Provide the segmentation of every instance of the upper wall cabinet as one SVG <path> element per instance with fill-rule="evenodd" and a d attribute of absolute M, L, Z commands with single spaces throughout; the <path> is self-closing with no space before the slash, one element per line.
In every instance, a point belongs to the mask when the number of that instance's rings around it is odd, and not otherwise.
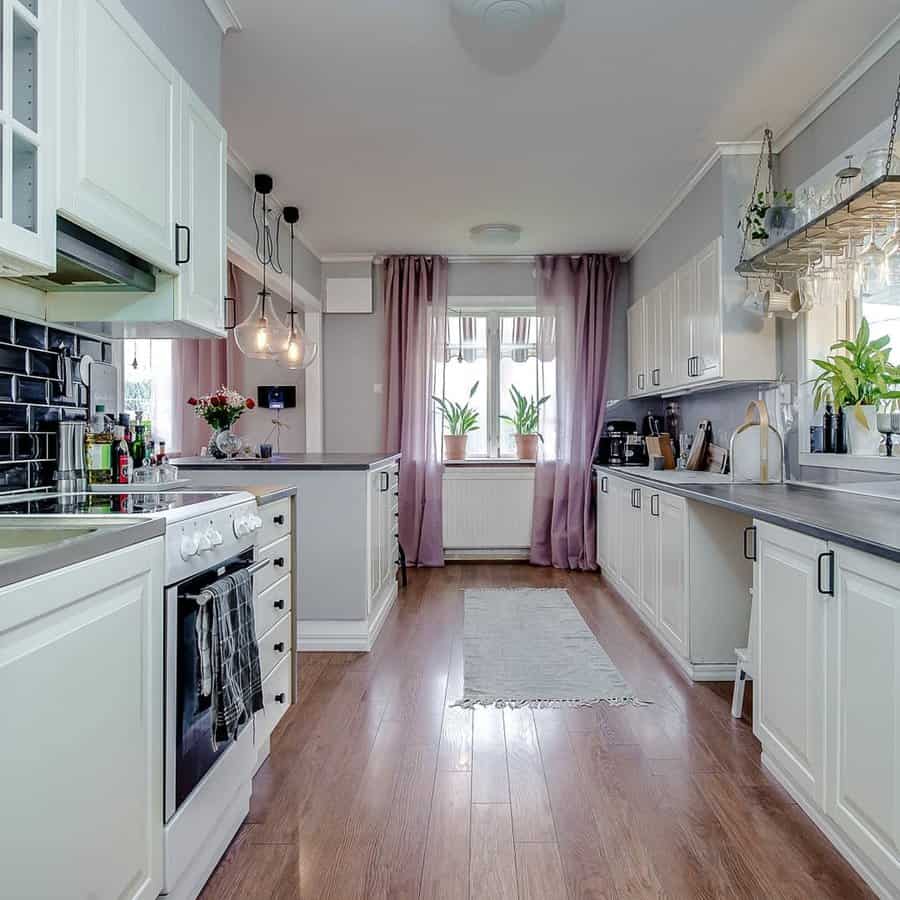
<path fill-rule="evenodd" d="M 636 301 L 632 308 L 639 308 L 641 313 L 628 315 L 629 347 L 635 350 L 629 355 L 629 397 L 675 392 L 705 385 L 722 385 L 734 382 L 764 382 L 777 378 L 774 322 L 750 315 L 742 309 L 743 282 L 723 278 L 722 241 L 720 236 L 667 278 L 660 286 Z"/>
<path fill-rule="evenodd" d="M 61 134 L 66 135 L 66 152 L 61 154 L 59 170 L 59 213 L 167 271 L 175 272 L 179 134 L 180 74 L 117 0 L 66 0 L 61 9 L 59 93 Z"/>
<path fill-rule="evenodd" d="M 56 267 L 56 186 L 55 181 L 56 159 L 56 68 L 57 0 L 5 0 L 1 7 L 0 73 L 2 88 L 0 95 L 0 276 L 46 275 Z"/>

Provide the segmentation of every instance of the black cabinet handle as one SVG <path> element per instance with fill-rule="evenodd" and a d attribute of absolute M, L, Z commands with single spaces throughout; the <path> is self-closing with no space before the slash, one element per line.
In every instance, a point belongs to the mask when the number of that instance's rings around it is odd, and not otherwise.
<path fill-rule="evenodd" d="M 608 491 L 608 476 L 601 476 L 601 492 L 607 495 Z"/>
<path fill-rule="evenodd" d="M 660 494 L 652 494 L 650 500 L 650 508 L 651 516 L 655 517 L 659 517 L 660 514 L 659 509 Z"/>
<path fill-rule="evenodd" d="M 817 586 L 820 593 L 825 595 L 834 596 L 834 589 L 835 573 L 834 569 L 835 563 L 835 555 L 834 551 L 827 551 L 818 555 L 817 563 Z M 828 559 L 828 568 L 829 572 L 828 579 L 828 588 L 823 587 L 822 570 L 822 563 L 824 559 Z"/>
<path fill-rule="evenodd" d="M 656 368 L 652 370 L 652 384 L 657 387 L 660 383 L 660 368 Z"/>
<path fill-rule="evenodd" d="M 286 693 L 279 693 L 274 696 L 274 700 L 278 703 L 283 704 L 286 702 Z"/>
<path fill-rule="evenodd" d="M 755 526 L 749 526 L 744 529 L 743 536 L 743 554 L 745 559 L 752 561 L 757 561 L 756 542 L 756 532 L 757 530 Z M 748 538 L 752 537 L 752 550 L 748 550 Z"/>
<path fill-rule="evenodd" d="M 385 471 L 380 473 L 381 482 L 380 491 L 383 492 L 388 492 L 390 485 L 389 473 Z"/>
<path fill-rule="evenodd" d="M 280 514 L 273 517 L 273 523 L 277 525 L 283 525 L 285 522 L 285 518 L 283 514 Z"/>
<path fill-rule="evenodd" d="M 641 509 L 641 488 L 634 488 L 631 492 L 631 504 L 634 509 Z"/>
<path fill-rule="evenodd" d="M 279 557 L 273 560 L 273 565 L 277 567 L 283 568 L 285 565 L 285 557 Z"/>
<path fill-rule="evenodd" d="M 638 389 L 643 391 L 644 387 L 644 383 L 645 379 L 644 373 L 640 373 L 638 376 Z"/>
<path fill-rule="evenodd" d="M 283 599 L 275 601 L 273 605 L 275 609 L 284 609 L 285 603 Z"/>
<path fill-rule="evenodd" d="M 280 653 L 284 652 L 285 645 L 284 642 L 277 642 L 274 646 L 274 651 Z"/>
<path fill-rule="evenodd" d="M 175 259 L 176 265 L 183 265 L 189 263 L 191 258 L 191 229 L 187 226 L 176 224 L 176 240 Z M 186 251 L 184 257 L 181 256 L 181 242 L 180 238 L 181 232 L 185 232 L 186 236 Z"/>

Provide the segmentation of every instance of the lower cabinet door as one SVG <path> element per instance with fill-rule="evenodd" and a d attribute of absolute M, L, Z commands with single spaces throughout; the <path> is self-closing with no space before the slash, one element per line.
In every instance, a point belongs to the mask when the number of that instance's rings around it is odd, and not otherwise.
<path fill-rule="evenodd" d="M 616 521 L 620 532 L 619 583 L 622 594 L 630 604 L 637 608 L 641 594 L 642 568 L 642 519 L 640 505 L 640 489 L 629 481 L 617 481 Z"/>
<path fill-rule="evenodd" d="M 0 697 L 4 698 L 0 747 L 0 871 L 2 878 L 1 896 L 23 900 L 43 898 L 122 898 L 126 900 L 155 900 L 162 887 L 163 787 L 163 543 L 161 538 L 0 589 Z"/>
<path fill-rule="evenodd" d="M 828 548 L 826 542 L 764 523 L 757 523 L 757 591 L 755 600 L 758 605 L 757 678 L 754 685 L 754 704 L 758 704 L 757 732 L 765 753 L 805 795 L 819 807 L 824 807 L 825 683 L 825 615 L 830 598 L 819 591 L 820 565 Z"/>
<path fill-rule="evenodd" d="M 832 546 L 835 552 L 835 596 L 828 603 L 828 768 L 826 809 L 829 815 L 863 853 L 900 889 L 900 565 L 849 549 Z"/>
<path fill-rule="evenodd" d="M 611 553 L 611 532 L 613 495 L 611 491 L 611 477 L 598 472 L 597 479 L 597 560 L 603 574 L 610 578 L 615 576 L 612 566 Z"/>
<path fill-rule="evenodd" d="M 659 545 L 659 627 L 665 641 L 686 659 L 690 656 L 688 600 L 686 578 L 687 565 L 686 560 L 687 523 L 685 500 L 681 498 L 661 493 L 658 503 L 659 515 L 657 521 L 660 532 Z"/>
<path fill-rule="evenodd" d="M 638 596 L 638 609 L 654 626 L 658 619 L 660 594 L 660 538 L 661 534 L 659 512 L 660 495 L 658 491 L 642 488 L 640 492 L 640 514 L 642 519 L 641 590 Z"/>

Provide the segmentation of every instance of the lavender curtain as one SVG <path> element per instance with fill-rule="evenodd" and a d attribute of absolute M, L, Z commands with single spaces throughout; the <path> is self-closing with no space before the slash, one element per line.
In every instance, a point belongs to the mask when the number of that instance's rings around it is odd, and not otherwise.
<path fill-rule="evenodd" d="M 240 382 L 242 371 L 242 356 L 231 335 L 225 339 L 180 339 L 172 342 L 172 384 L 173 434 L 170 440 L 180 455 L 194 456 L 209 442 L 210 428 L 187 404 L 188 398 L 213 392 L 223 385 L 233 386 Z M 240 309 L 237 273 L 234 267 L 228 264 L 229 296 L 236 298 L 236 309 Z"/>
<path fill-rule="evenodd" d="M 537 260 L 538 359 L 542 377 L 547 367 L 554 367 L 555 391 L 544 410 L 543 423 L 545 441 L 536 468 L 532 539 L 530 559 L 533 564 L 583 570 L 596 568 L 596 533 L 591 473 L 602 426 L 606 395 L 606 375 L 618 259 L 599 255 L 586 255 L 574 258 L 567 256 L 541 256 Z"/>
<path fill-rule="evenodd" d="M 387 452 L 401 452 L 399 495 L 399 538 L 409 563 L 425 566 L 443 566 L 442 525 L 442 469 L 435 430 L 433 394 L 442 392 L 434 385 L 444 365 L 447 325 L 447 259 L 440 257 L 389 257 L 384 263 L 383 294 L 386 322 L 385 418 L 384 448 Z"/>

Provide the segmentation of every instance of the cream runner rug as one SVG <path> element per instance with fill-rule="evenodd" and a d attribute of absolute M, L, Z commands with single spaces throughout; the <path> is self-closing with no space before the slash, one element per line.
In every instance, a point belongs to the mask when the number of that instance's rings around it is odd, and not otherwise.
<path fill-rule="evenodd" d="M 604 702 L 615 705 L 641 704 L 584 621 L 565 589 L 516 589 L 466 589 L 464 603 L 464 697 L 452 705 L 468 708 L 480 705 L 501 707 L 588 706 Z"/>

